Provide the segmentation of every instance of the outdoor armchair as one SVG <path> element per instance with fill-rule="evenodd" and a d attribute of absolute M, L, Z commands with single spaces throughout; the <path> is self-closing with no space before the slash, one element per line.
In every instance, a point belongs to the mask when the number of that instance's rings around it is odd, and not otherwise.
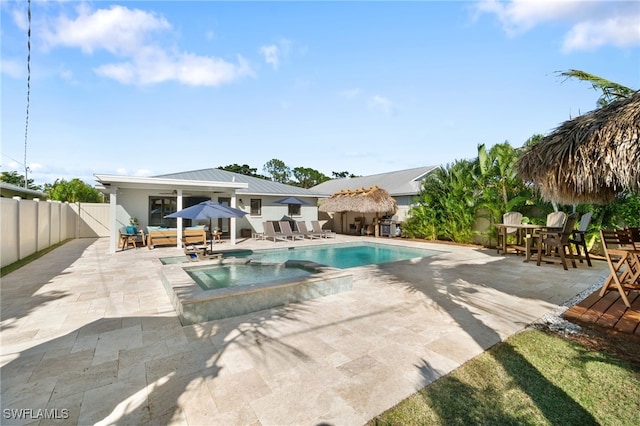
<path fill-rule="evenodd" d="M 565 270 L 569 270 L 566 263 L 566 257 L 570 257 L 573 268 L 576 268 L 575 258 L 572 253 L 569 240 L 578 217 L 577 212 L 568 216 L 561 230 L 545 229 L 541 230 L 539 238 L 540 242 L 538 249 L 537 265 L 540 266 L 543 257 L 545 257 L 545 263 L 553 263 L 552 258 L 559 257 L 562 265 Z"/>
<path fill-rule="evenodd" d="M 519 229 L 510 227 L 500 226 L 499 229 L 499 241 L 497 247 L 498 254 L 501 251 L 506 254 L 509 246 L 507 243 L 508 237 L 515 237 L 516 241 L 516 245 L 521 245 L 519 239 Z M 503 225 L 515 224 L 518 225 L 522 223 L 522 219 L 523 215 L 519 212 L 508 212 L 503 215 Z M 515 249 L 516 253 L 519 250 Z"/>
<path fill-rule="evenodd" d="M 572 231 L 572 235 L 570 236 L 569 241 L 575 248 L 577 253 L 577 258 L 582 264 L 581 246 L 584 250 L 584 257 L 588 265 L 588 266 L 592 266 L 591 261 L 589 256 L 589 252 L 586 243 L 586 232 L 589 226 L 593 213 L 589 212 L 582 215 L 580 222 L 577 229 Z"/>
<path fill-rule="evenodd" d="M 610 274 L 600 291 L 599 295 L 602 297 L 609 291 L 618 291 L 622 300 L 629 309 L 631 305 L 628 296 L 630 291 L 635 290 L 640 292 L 640 252 L 634 244 L 632 231 L 626 230 L 601 230 L 600 234 L 607 262 L 610 270 Z"/>

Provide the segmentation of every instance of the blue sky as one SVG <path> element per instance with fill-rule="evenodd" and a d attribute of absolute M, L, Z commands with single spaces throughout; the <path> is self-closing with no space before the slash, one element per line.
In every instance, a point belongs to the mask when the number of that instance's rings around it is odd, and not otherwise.
<path fill-rule="evenodd" d="M 263 164 L 276 157 L 290 167 L 310 167 L 330 176 L 335 171 L 366 175 L 421 166 L 441 165 L 476 156 L 478 144 L 492 145 L 506 141 L 519 148 L 532 134 L 546 134 L 569 118 L 594 109 L 599 95 L 588 83 L 560 78 L 555 72 L 578 68 L 640 90 L 640 2 L 584 1 L 261 2 L 168 1 L 116 2 L 32 1 L 31 73 L 26 158 L 30 176 L 39 184 L 78 177 L 93 185 L 93 173 L 145 176 L 245 163 L 263 173 Z M 27 1 L 1 1 L 1 170 L 24 172 L 27 95 Z"/>

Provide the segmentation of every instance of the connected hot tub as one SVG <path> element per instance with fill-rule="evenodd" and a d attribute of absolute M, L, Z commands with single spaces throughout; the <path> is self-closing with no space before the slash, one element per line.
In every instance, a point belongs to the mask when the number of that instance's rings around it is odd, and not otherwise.
<path fill-rule="evenodd" d="M 199 262 L 197 266 L 190 264 L 169 264 L 162 266 L 161 275 L 162 282 L 183 325 L 187 325 L 235 316 L 346 291 L 352 289 L 352 274 L 347 271 L 322 265 L 309 261 L 291 260 L 281 263 L 267 263 L 257 262 L 249 259 L 225 258 Z"/>

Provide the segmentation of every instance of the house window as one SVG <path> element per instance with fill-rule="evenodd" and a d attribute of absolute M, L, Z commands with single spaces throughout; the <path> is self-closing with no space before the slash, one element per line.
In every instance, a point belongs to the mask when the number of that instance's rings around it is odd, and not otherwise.
<path fill-rule="evenodd" d="M 177 199 L 174 197 L 149 197 L 149 220 L 148 222 L 150 226 L 157 226 L 176 227 L 176 218 L 165 218 L 166 215 L 173 213 L 177 211 Z"/>
<path fill-rule="evenodd" d="M 299 204 L 288 204 L 288 214 L 290 217 L 295 216 L 301 216 L 301 205 Z"/>
<path fill-rule="evenodd" d="M 251 206 L 250 215 L 253 216 L 260 216 L 262 215 L 261 211 L 262 205 L 262 200 L 260 199 L 251 199 L 250 202 L 250 208 Z"/>

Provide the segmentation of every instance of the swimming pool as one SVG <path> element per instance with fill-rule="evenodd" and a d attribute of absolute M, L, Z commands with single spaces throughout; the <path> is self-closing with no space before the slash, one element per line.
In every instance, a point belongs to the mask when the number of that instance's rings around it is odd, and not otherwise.
<path fill-rule="evenodd" d="M 351 290 L 352 286 L 352 275 L 349 268 L 428 257 L 442 252 L 389 244 L 360 242 L 254 250 L 224 250 L 222 259 L 201 261 L 197 266 L 187 261 L 185 256 L 160 259 L 163 265 L 161 274 L 162 282 L 183 325 L 191 324 L 245 314 L 290 303 L 303 301 Z"/>
<path fill-rule="evenodd" d="M 370 243 L 347 243 L 343 244 L 335 244 L 311 247 L 277 248 L 272 249 L 237 252 L 234 256 L 249 258 L 253 260 L 268 263 L 282 263 L 288 260 L 304 260 L 341 269 L 406 260 L 431 256 L 441 252 L 438 251 L 384 244 Z"/>

